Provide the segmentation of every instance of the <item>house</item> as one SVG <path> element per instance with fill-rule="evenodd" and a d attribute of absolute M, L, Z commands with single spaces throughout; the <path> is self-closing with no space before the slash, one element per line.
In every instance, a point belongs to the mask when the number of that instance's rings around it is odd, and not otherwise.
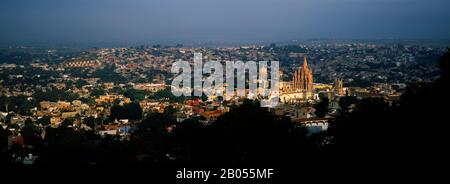
<path fill-rule="evenodd" d="M 202 116 L 205 117 L 206 120 L 209 121 L 215 120 L 224 113 L 220 110 L 215 110 L 213 111 L 209 111 L 201 113 Z"/>
<path fill-rule="evenodd" d="M 61 114 L 61 118 L 65 119 L 68 118 L 72 118 L 76 117 L 77 114 L 78 116 L 78 112 L 64 112 Z"/>

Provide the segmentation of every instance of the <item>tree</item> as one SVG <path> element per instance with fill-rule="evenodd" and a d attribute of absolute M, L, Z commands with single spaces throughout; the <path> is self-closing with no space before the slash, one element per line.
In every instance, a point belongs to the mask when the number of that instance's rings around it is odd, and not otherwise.
<path fill-rule="evenodd" d="M 107 64 L 104 68 L 97 70 L 92 74 L 93 77 L 97 77 L 101 79 L 102 82 L 119 82 L 126 81 L 126 78 L 125 78 L 121 75 L 115 72 L 115 66 L 110 64 Z"/>
<path fill-rule="evenodd" d="M 34 145 L 38 143 L 40 140 L 40 132 L 39 128 L 35 126 L 33 121 L 29 118 L 27 118 L 25 122 L 25 126 L 22 128 L 21 133 L 24 139 L 26 144 L 30 145 Z"/>
<path fill-rule="evenodd" d="M 259 102 L 246 100 L 242 105 L 221 116 L 210 126 L 204 127 L 195 120 L 187 120 L 177 125 L 174 130 L 175 147 L 177 148 L 176 155 L 179 155 L 185 162 L 192 163 L 227 163 L 231 164 L 258 163 L 274 163 L 283 162 L 288 163 L 302 158 L 309 153 L 305 150 L 306 142 L 306 132 L 304 127 L 294 127 L 287 118 L 275 116 L 265 108 L 260 107 Z"/>
<path fill-rule="evenodd" d="M 34 101 L 36 105 L 40 102 L 43 101 L 52 101 L 54 102 L 59 100 L 66 101 L 70 101 L 77 100 L 79 97 L 79 95 L 75 93 L 67 92 L 69 91 L 62 90 L 55 88 L 50 89 L 52 90 L 46 90 L 45 92 L 40 90 L 36 91 L 33 95 Z"/>
<path fill-rule="evenodd" d="M 27 118 L 24 123 L 25 126 L 32 126 L 34 124 L 32 120 L 29 118 Z"/>
<path fill-rule="evenodd" d="M 49 116 L 43 116 L 43 117 L 37 120 L 36 123 L 44 126 L 51 124 L 51 117 Z"/>
<path fill-rule="evenodd" d="M 93 132 L 93 131 L 75 130 L 72 128 L 61 126 L 57 128 L 47 127 L 46 132 L 45 141 L 47 145 L 42 151 L 36 163 L 38 164 L 55 163 L 65 163 L 88 164 L 95 163 L 99 162 L 103 155 L 99 154 L 106 151 L 97 143 L 101 141 L 100 137 Z"/>
<path fill-rule="evenodd" d="M 168 114 L 158 113 L 150 113 L 141 123 L 138 128 L 140 130 L 147 130 L 153 133 L 157 133 L 159 134 L 163 133 L 167 133 L 167 129 L 168 127 L 173 125 L 176 121 L 175 121 L 174 117 L 169 116 Z"/>
<path fill-rule="evenodd" d="M 94 117 L 90 116 L 91 117 L 88 117 L 84 119 L 84 123 L 89 127 L 93 129 L 95 129 L 96 123 L 96 119 Z"/>
<path fill-rule="evenodd" d="M 29 101 L 27 96 L 22 95 L 7 97 L 3 95 L 0 98 L 0 110 L 2 111 L 6 111 L 6 110 L 15 112 L 16 113 L 23 115 L 31 115 L 30 110 L 33 106 L 31 101 Z"/>
<path fill-rule="evenodd" d="M 3 94 L 0 97 L 0 111 L 6 112 L 9 111 L 9 107 L 7 110 L 7 108 L 9 105 L 10 101 L 8 97 Z"/>
<path fill-rule="evenodd" d="M 341 99 L 340 104 L 341 108 L 343 109 L 336 119 L 331 122 L 328 130 L 328 134 L 331 141 L 329 155 L 342 155 L 341 159 L 354 162 L 369 161 L 391 163 L 395 162 L 402 163 L 402 161 L 415 162 L 440 162 L 448 158 L 449 150 L 447 149 L 449 124 L 443 119 L 447 119 L 447 107 L 450 102 L 450 98 L 446 89 L 448 85 L 448 75 L 450 59 L 450 50 L 440 58 L 441 76 L 436 82 L 430 83 L 418 83 L 410 85 L 402 95 L 399 103 L 389 104 L 381 98 L 370 98 L 364 99 L 355 103 L 355 99 Z M 349 104 L 356 104 L 353 111 L 348 111 Z"/>
<path fill-rule="evenodd" d="M 102 95 L 105 95 L 106 93 L 107 92 L 103 89 L 96 88 L 91 91 L 91 96 L 98 97 Z"/>
<path fill-rule="evenodd" d="M 0 153 L 2 150 L 6 150 L 8 143 L 8 136 L 12 135 L 12 133 L 8 130 L 3 128 L 3 126 L 0 126 Z"/>
<path fill-rule="evenodd" d="M 73 121 L 69 119 L 65 119 L 61 122 L 60 126 L 65 127 L 72 126 L 73 125 Z"/>
<path fill-rule="evenodd" d="M 330 124 L 328 131 L 333 138 L 335 148 L 340 148 L 336 151 L 348 153 L 349 155 L 356 154 L 379 153 L 389 150 L 395 141 L 390 138 L 395 134 L 391 131 L 398 131 L 396 125 L 392 123 L 385 124 L 391 121 L 390 116 L 391 118 L 393 114 L 391 110 L 390 105 L 381 98 L 365 98 L 355 104 L 354 111 L 350 112 L 344 109 Z"/>
<path fill-rule="evenodd" d="M 86 81 L 82 79 L 80 79 L 76 81 L 75 85 L 77 88 L 81 88 L 85 85 L 86 85 L 90 84 Z"/>
<path fill-rule="evenodd" d="M 142 110 L 139 104 L 139 103 L 134 102 L 132 103 L 126 104 L 124 105 L 125 111 L 126 116 L 125 114 L 126 119 L 135 120 L 140 120 L 142 117 Z"/>
<path fill-rule="evenodd" d="M 184 102 L 186 99 L 185 95 L 184 97 L 183 95 L 178 97 L 173 95 L 173 94 L 170 89 L 171 88 L 166 88 L 168 89 L 161 90 L 154 93 L 149 96 L 150 99 L 161 100 L 167 100 L 171 102 Z"/>
<path fill-rule="evenodd" d="M 147 94 L 148 93 L 142 90 L 130 89 L 129 88 L 126 92 L 125 90 L 124 96 L 129 98 L 133 101 L 138 100 L 136 101 L 141 101 L 146 98 L 145 97 Z"/>
<path fill-rule="evenodd" d="M 131 135 L 132 142 L 136 145 L 135 149 L 138 154 L 147 156 L 141 162 L 162 163 L 167 162 L 167 158 L 166 154 L 171 150 L 171 146 L 169 143 L 170 136 L 168 130 L 167 132 L 167 127 L 171 126 L 174 123 L 170 117 L 168 117 L 161 113 L 151 113 L 139 124 L 137 130 Z"/>
<path fill-rule="evenodd" d="M 72 80 L 68 80 L 65 82 L 66 88 L 67 89 L 71 89 L 73 86 L 73 81 Z"/>
<path fill-rule="evenodd" d="M 349 111 L 351 106 L 356 104 L 359 101 L 357 97 L 353 96 L 345 96 L 340 98 L 338 104 L 339 102 L 339 106 L 341 110 L 341 112 L 347 112 Z"/>
<path fill-rule="evenodd" d="M 325 117 L 329 111 L 329 107 L 328 109 L 329 103 L 329 99 L 325 97 L 326 98 L 322 98 L 322 99 L 319 103 L 315 105 L 315 112 L 316 116 L 321 117 Z"/>
<path fill-rule="evenodd" d="M 133 102 L 131 103 L 129 103 L 122 106 L 117 104 L 112 106 L 111 109 L 110 118 L 111 120 L 122 119 L 137 120 L 142 119 L 142 110 L 139 104 L 140 103 Z"/>
<path fill-rule="evenodd" d="M 185 120 L 176 126 L 173 131 L 172 136 L 172 145 L 176 151 L 173 152 L 174 155 L 181 160 L 189 162 L 195 162 L 195 160 L 199 160 L 197 153 L 200 152 L 197 150 L 203 150 L 202 146 L 204 146 L 203 142 L 205 138 L 209 138 L 205 132 L 208 129 L 200 122 L 196 118 L 191 118 Z"/>
<path fill-rule="evenodd" d="M 174 119 L 174 114 L 178 111 L 172 106 L 171 105 L 167 106 L 164 110 L 164 115 L 168 116 L 169 117 L 173 117 Z"/>
<path fill-rule="evenodd" d="M 95 100 L 93 98 L 89 97 L 85 98 L 87 97 L 81 97 L 79 100 L 84 103 L 91 105 L 95 105 Z"/>

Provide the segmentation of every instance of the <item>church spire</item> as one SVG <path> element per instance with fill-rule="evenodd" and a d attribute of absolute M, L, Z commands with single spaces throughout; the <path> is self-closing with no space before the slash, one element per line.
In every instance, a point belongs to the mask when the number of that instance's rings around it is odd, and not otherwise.
<path fill-rule="evenodd" d="M 304 58 L 303 68 L 308 69 L 307 58 L 305 55 Z"/>
<path fill-rule="evenodd" d="M 293 76 L 292 85 L 293 90 L 300 90 L 310 92 L 313 90 L 313 80 L 312 69 L 309 68 L 307 63 L 307 59 L 305 55 L 304 57 L 304 61 L 303 66 L 298 66 L 298 70 L 294 70 Z"/>

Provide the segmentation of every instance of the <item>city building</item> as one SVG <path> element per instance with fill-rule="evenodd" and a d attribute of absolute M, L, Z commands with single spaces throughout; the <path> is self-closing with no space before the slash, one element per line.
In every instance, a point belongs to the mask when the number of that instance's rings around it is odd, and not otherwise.
<path fill-rule="evenodd" d="M 313 74 L 312 69 L 308 67 L 307 59 L 305 55 L 303 65 L 302 67 L 298 67 L 298 70 L 294 72 L 293 78 L 292 89 L 293 91 L 297 91 L 312 92 L 313 90 Z"/>
<path fill-rule="evenodd" d="M 308 65 L 306 56 L 304 56 L 303 66 L 299 67 L 294 72 L 292 81 L 290 85 L 283 82 L 282 89 L 281 87 L 280 101 L 284 103 L 290 103 L 303 101 L 313 99 L 319 99 L 318 94 L 313 93 L 313 71 Z"/>

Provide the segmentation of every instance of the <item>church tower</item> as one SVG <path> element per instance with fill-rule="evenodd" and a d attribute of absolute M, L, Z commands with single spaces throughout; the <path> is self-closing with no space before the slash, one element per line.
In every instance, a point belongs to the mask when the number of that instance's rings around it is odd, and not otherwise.
<path fill-rule="evenodd" d="M 293 78 L 293 82 L 292 86 L 293 90 L 297 91 L 301 91 L 312 92 L 313 90 L 313 76 L 311 68 L 309 68 L 306 56 L 304 56 L 304 59 L 303 66 L 298 68 L 295 72 L 294 70 Z"/>

